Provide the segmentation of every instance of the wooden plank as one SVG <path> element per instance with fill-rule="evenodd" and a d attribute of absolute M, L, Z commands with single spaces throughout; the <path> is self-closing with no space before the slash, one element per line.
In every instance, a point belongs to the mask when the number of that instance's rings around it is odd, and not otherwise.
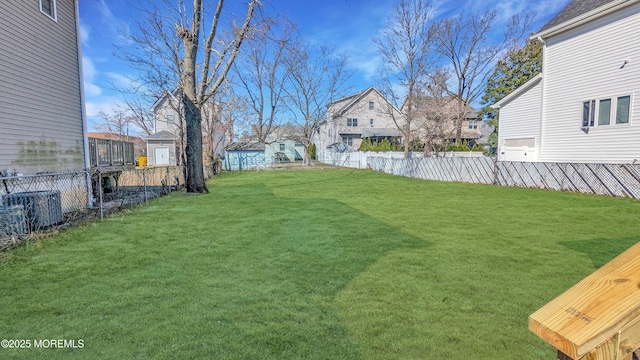
<path fill-rule="evenodd" d="M 529 329 L 560 351 L 573 359 L 613 359 L 619 345 L 618 336 L 623 329 L 630 346 L 640 343 L 640 329 L 633 326 L 640 315 L 640 243 L 638 243 L 532 314 L 529 318 Z"/>

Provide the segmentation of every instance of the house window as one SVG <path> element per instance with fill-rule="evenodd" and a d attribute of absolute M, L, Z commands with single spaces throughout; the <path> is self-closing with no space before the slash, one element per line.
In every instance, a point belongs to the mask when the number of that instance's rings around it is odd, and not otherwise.
<path fill-rule="evenodd" d="M 342 135 L 342 142 L 349 146 L 353 146 L 353 140 L 354 138 L 358 138 L 360 136 L 354 135 Z"/>
<path fill-rule="evenodd" d="M 358 119 L 356 118 L 348 118 L 347 121 L 347 126 L 353 127 L 357 127 Z"/>
<path fill-rule="evenodd" d="M 468 128 L 474 130 L 476 130 L 478 127 L 478 121 L 476 120 L 469 120 L 468 123 Z"/>
<path fill-rule="evenodd" d="M 165 116 L 167 124 L 174 124 L 174 115 L 172 114 L 168 114 Z"/>
<path fill-rule="evenodd" d="M 623 96 L 617 98 L 616 115 L 616 124 L 625 124 L 629 122 L 630 97 L 631 96 Z"/>
<path fill-rule="evenodd" d="M 583 101 L 582 106 L 583 110 L 582 119 L 582 127 L 584 128 L 598 126 L 608 126 L 612 124 L 612 119 L 615 118 L 615 124 L 629 124 L 631 95 L 618 96 L 620 97 L 610 98 L 594 99 Z"/>
<path fill-rule="evenodd" d="M 591 100 L 583 102 L 583 113 L 582 126 L 585 127 L 594 126 L 595 109 L 596 101 L 594 100 Z"/>
<path fill-rule="evenodd" d="M 54 20 L 56 20 L 56 0 L 40 0 L 40 11 L 42 12 Z"/>
<path fill-rule="evenodd" d="M 285 150 L 285 145 L 286 144 L 282 143 L 280 145 L 279 143 L 280 152 L 284 152 Z"/>
<path fill-rule="evenodd" d="M 609 125 L 610 123 L 611 103 L 611 99 L 603 99 L 599 101 L 598 120 L 598 125 Z"/>
<path fill-rule="evenodd" d="M 371 101 L 369 103 L 369 110 L 374 110 L 374 103 L 375 102 Z"/>
<path fill-rule="evenodd" d="M 372 128 L 374 125 L 374 119 L 370 119 L 369 123 Z"/>

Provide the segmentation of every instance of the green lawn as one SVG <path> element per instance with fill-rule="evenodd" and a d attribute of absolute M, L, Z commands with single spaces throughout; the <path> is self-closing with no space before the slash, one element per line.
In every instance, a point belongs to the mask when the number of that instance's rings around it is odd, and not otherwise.
<path fill-rule="evenodd" d="M 210 195 L 173 194 L 136 208 L 0 255 L 0 339 L 83 339 L 83 349 L 0 349 L 0 358 L 164 359 L 555 359 L 555 350 L 527 330 L 527 316 L 640 239 L 640 201 L 525 189 L 414 180 L 361 170 L 304 171 L 223 174 L 209 183 Z"/>

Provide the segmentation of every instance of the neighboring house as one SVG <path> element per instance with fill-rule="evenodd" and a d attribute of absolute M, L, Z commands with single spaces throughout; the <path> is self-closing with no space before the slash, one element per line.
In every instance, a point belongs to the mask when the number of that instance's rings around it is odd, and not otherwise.
<path fill-rule="evenodd" d="M 177 165 L 177 156 L 175 135 L 173 133 L 166 131 L 161 131 L 143 138 L 147 145 L 147 165 L 152 166 L 158 166 Z"/>
<path fill-rule="evenodd" d="M 319 150 L 325 150 L 340 143 L 344 143 L 352 150 L 358 149 L 363 138 L 370 138 L 375 142 L 381 141 L 386 138 L 393 142 L 401 142 L 402 135 L 394 121 L 392 115 L 397 119 L 403 119 L 400 110 L 386 99 L 375 87 L 372 86 L 363 91 L 337 100 L 328 105 L 328 118 L 320 124 L 314 137 L 314 142 Z"/>
<path fill-rule="evenodd" d="M 227 145 L 224 160 L 224 167 L 226 171 L 247 170 L 254 170 L 265 166 L 265 144 L 255 141 L 250 141 L 248 142 L 237 142 Z"/>
<path fill-rule="evenodd" d="M 176 156 L 179 164 L 185 151 L 186 141 L 186 124 L 182 115 L 183 111 L 180 97 L 181 95 L 179 89 L 172 92 L 167 92 L 156 101 L 150 109 L 154 117 L 154 129 L 155 133 L 160 133 L 167 132 L 172 134 L 175 141 Z M 202 124 L 203 160 L 206 164 L 211 163 L 217 158 L 222 158 L 224 154 L 225 144 L 230 141 L 230 133 L 232 129 L 228 124 L 220 123 L 219 107 L 211 104 L 206 104 L 202 110 Z M 162 136 L 166 137 L 166 133 Z"/>
<path fill-rule="evenodd" d="M 640 44 L 635 36 L 640 30 L 640 0 L 573 0 L 532 38 L 539 38 L 544 44 L 542 73 L 494 105 L 500 112 L 498 160 L 591 163 L 631 163 L 640 159 L 640 104 L 635 97 L 640 91 Z"/>
<path fill-rule="evenodd" d="M 265 160 L 272 163 L 297 161 L 298 160 L 302 160 L 304 155 L 304 147 L 300 140 L 302 130 L 296 126 L 287 124 L 275 127 L 265 140 Z"/>
<path fill-rule="evenodd" d="M 32 0 L 28 1 L 0 1 L 0 83 L 0 172 L 7 174 L 25 174 L 81 170 L 89 167 L 82 79 L 77 0 Z"/>
<path fill-rule="evenodd" d="M 457 130 L 455 120 L 458 117 L 457 112 L 463 113 L 460 141 L 466 142 L 473 140 L 477 142 L 482 136 L 482 121 L 477 112 L 473 107 L 467 105 L 458 109 L 458 104 L 453 96 L 445 96 L 440 98 L 426 97 L 417 98 L 418 103 L 414 112 L 415 118 L 412 123 L 411 127 L 415 137 L 421 142 L 445 144 L 455 142 Z M 405 102 L 401 109 L 404 113 L 407 111 Z"/>

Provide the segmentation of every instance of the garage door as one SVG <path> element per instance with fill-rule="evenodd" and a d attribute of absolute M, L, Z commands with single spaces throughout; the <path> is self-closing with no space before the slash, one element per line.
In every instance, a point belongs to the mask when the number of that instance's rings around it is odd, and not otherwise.
<path fill-rule="evenodd" d="M 530 162 L 537 161 L 537 149 L 535 146 L 535 138 L 528 138 L 524 139 L 506 139 L 500 149 L 499 161 L 505 161 Z"/>

